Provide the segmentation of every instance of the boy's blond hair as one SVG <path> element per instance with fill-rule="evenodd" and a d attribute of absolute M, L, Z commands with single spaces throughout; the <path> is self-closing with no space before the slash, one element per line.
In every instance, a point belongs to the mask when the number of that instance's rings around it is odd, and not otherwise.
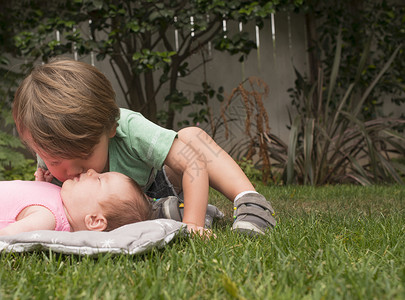
<path fill-rule="evenodd" d="M 115 94 L 110 82 L 97 68 L 82 62 L 66 59 L 57 59 L 43 65 L 36 66 L 20 85 L 16 92 L 13 107 L 13 116 L 20 136 L 32 142 L 34 146 L 52 156 L 65 159 L 84 158 L 91 154 L 95 145 L 99 142 L 101 136 L 114 128 L 119 118 L 119 109 L 115 101 Z"/>
<path fill-rule="evenodd" d="M 140 187 L 132 178 L 128 177 L 127 180 L 132 186 L 133 193 L 128 195 L 126 194 L 115 195 L 114 199 L 107 199 L 104 201 L 100 202 L 100 206 L 107 221 L 107 228 L 103 231 L 110 231 L 124 225 L 152 219 L 152 207 L 150 202 Z"/>

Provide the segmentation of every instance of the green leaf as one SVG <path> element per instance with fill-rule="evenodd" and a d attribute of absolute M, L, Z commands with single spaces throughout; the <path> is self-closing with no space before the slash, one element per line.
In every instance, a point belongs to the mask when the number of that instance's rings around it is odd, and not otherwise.
<path fill-rule="evenodd" d="M 304 156 L 304 160 L 305 164 L 304 169 L 305 169 L 304 178 L 304 184 L 306 184 L 308 179 L 309 179 L 310 184 L 313 185 L 314 181 L 314 177 L 313 170 L 312 166 L 314 162 L 312 160 L 312 153 L 314 137 L 314 128 L 315 120 L 312 118 L 306 120 L 304 135 L 304 150 L 305 148 Z"/>
<path fill-rule="evenodd" d="M 341 27 L 339 27 L 337 39 L 336 44 L 336 48 L 334 60 L 331 73 L 328 91 L 327 99 L 325 107 L 325 118 L 328 118 L 329 112 L 328 114 L 329 108 L 329 106 L 334 88 L 335 87 L 339 70 L 341 56 L 342 48 L 342 31 Z"/>
<path fill-rule="evenodd" d="M 92 3 L 96 9 L 100 10 L 104 7 L 103 6 L 104 1 L 102 0 L 93 0 Z"/>
<path fill-rule="evenodd" d="M 354 109 L 354 114 L 356 115 L 360 112 L 364 102 L 367 98 L 378 82 L 382 76 L 389 68 L 397 55 L 399 51 L 402 47 L 402 45 L 399 45 L 394 51 L 388 60 L 375 78 L 363 94 L 360 100 L 357 104 L 357 105 Z"/>
<path fill-rule="evenodd" d="M 224 288 L 229 295 L 234 298 L 238 298 L 239 296 L 239 291 L 236 284 L 225 274 L 222 277 L 222 283 L 224 287 Z"/>
<path fill-rule="evenodd" d="M 217 94 L 216 96 L 218 101 L 221 102 L 225 101 L 224 100 L 224 98 L 221 94 Z"/>
<path fill-rule="evenodd" d="M 294 176 L 294 172 L 296 157 L 297 145 L 298 131 L 299 125 L 301 121 L 301 117 L 297 116 L 294 120 L 294 122 L 292 126 L 291 127 L 289 138 L 288 151 L 287 158 L 288 156 L 287 167 L 287 184 L 292 184 L 293 182 Z"/>

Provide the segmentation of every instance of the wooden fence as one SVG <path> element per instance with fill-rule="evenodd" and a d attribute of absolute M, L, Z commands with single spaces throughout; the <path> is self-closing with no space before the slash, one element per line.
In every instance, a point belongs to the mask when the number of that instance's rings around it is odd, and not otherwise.
<path fill-rule="evenodd" d="M 199 68 L 190 75 L 179 80 L 179 87 L 185 94 L 191 98 L 194 92 L 201 89 L 201 84 L 205 76 L 212 87 L 217 88 L 223 85 L 225 92 L 225 96 L 230 95 L 233 89 L 237 87 L 242 81 L 251 76 L 257 77 L 264 81 L 269 87 L 269 95 L 263 101 L 268 114 L 271 131 L 279 136 L 285 141 L 288 137 L 288 131 L 286 126 L 289 122 L 287 110 L 290 106 L 290 98 L 287 89 L 293 87 L 295 78 L 294 67 L 298 69 L 303 73 L 307 73 L 307 61 L 305 27 L 304 15 L 284 13 L 277 13 L 265 23 L 263 28 L 259 30 L 254 24 L 245 26 L 235 22 L 224 22 L 222 26 L 228 30 L 248 31 L 250 35 L 255 37 L 258 49 L 251 52 L 246 61 L 240 64 L 238 55 L 233 56 L 217 51 L 208 44 L 207 53 L 209 61 L 204 68 Z M 230 123 L 230 135 L 227 142 L 221 132 L 215 138 L 227 148 L 234 146 L 246 138 L 243 132 L 245 114 L 242 104 L 236 101 L 226 113 L 228 119 L 239 119 Z M 117 94 L 117 101 L 119 106 L 126 107 L 122 92 L 108 61 L 96 61 L 93 53 L 79 57 L 74 50 L 73 58 L 81 60 L 96 66 L 110 79 Z M 212 109 L 214 120 L 220 119 L 221 104 L 216 101 L 211 101 L 210 105 Z M 163 87 L 157 97 L 158 107 L 165 107 L 164 99 L 169 91 Z M 195 66 L 201 64 L 201 55 L 196 54 L 190 59 L 189 64 L 191 69 Z M 177 115 L 175 124 L 193 110 L 198 108 L 192 107 Z M 88 30 L 88 26 L 84 24 L 76 30 Z M 11 68 L 15 68 L 22 62 L 14 61 Z M 60 34 L 55 32 L 56 40 L 60 39 Z M 173 32 L 173 39 L 177 39 L 176 32 Z"/>

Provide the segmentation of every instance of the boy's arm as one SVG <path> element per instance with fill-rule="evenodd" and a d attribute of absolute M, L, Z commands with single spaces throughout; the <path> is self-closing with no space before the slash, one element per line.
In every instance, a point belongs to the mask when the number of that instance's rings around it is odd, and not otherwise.
<path fill-rule="evenodd" d="M 205 222 L 206 211 L 208 203 L 209 181 L 206 163 L 198 152 L 194 150 L 189 145 L 185 144 L 179 139 L 175 139 L 164 163 L 169 166 L 177 175 L 182 176 L 182 183 L 184 198 L 184 211 L 183 222 L 187 224 L 189 229 L 202 233 Z"/>
<path fill-rule="evenodd" d="M 0 236 L 12 235 L 24 232 L 39 230 L 54 230 L 56 223 L 54 215 L 46 208 L 41 206 L 31 206 L 24 209 L 20 214 L 24 215 L 17 221 L 0 230 Z"/>

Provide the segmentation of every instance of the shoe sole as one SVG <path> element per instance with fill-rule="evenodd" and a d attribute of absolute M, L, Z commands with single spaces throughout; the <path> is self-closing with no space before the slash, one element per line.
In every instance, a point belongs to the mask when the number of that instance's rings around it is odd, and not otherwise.
<path fill-rule="evenodd" d="M 233 224 L 232 229 L 234 231 L 236 231 L 240 233 L 250 234 L 251 235 L 260 234 L 264 235 L 265 233 L 257 227 L 255 226 L 251 223 L 250 222 L 238 221 Z"/>

